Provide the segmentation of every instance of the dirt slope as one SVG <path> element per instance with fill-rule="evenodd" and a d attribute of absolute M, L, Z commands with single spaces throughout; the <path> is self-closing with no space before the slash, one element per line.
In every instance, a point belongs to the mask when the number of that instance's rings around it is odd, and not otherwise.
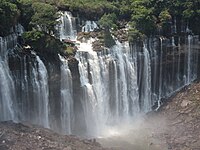
<path fill-rule="evenodd" d="M 0 150 L 106 150 L 101 147 L 99 143 L 98 143 L 94 140 L 82 140 L 76 137 L 72 136 L 65 136 L 59 135 L 47 129 L 45 129 L 37 127 L 31 125 L 15 124 L 12 122 L 2 122 L 4 123 L 0 123 Z"/>
<path fill-rule="evenodd" d="M 190 86 L 189 86 L 184 90 L 178 93 L 175 97 L 171 98 L 169 102 L 160 110 L 159 115 L 162 117 L 167 119 L 167 130 L 165 134 L 166 141 L 168 146 L 168 149 L 177 150 L 200 150 L 200 83 L 195 83 Z"/>

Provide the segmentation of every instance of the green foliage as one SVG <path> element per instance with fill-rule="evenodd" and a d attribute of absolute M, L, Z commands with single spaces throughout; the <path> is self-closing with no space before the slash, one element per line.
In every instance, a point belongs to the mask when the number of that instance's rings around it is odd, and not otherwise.
<path fill-rule="evenodd" d="M 33 11 L 32 5 L 33 1 L 31 0 L 18 0 L 18 8 L 19 8 L 21 13 L 20 18 L 19 22 L 20 20 L 20 22 L 26 30 L 31 30 L 31 26 L 29 26 L 29 25 L 31 21 L 31 19 L 34 14 L 34 9 Z"/>
<path fill-rule="evenodd" d="M 61 41 L 55 38 L 56 37 L 51 36 L 45 32 L 34 30 L 26 32 L 22 35 L 24 39 L 26 44 L 31 45 L 32 48 L 36 51 L 41 53 L 48 52 L 46 53 L 56 54 L 63 51 L 64 50 L 64 46 L 62 42 L 59 42 Z"/>
<path fill-rule="evenodd" d="M 112 3 L 106 0 L 64 0 L 64 4 L 63 7 L 65 7 L 72 11 L 77 12 L 78 12 L 80 16 L 84 18 L 84 17 L 87 18 L 94 20 L 94 19 L 98 20 L 104 13 L 109 13 L 118 11 L 118 8 Z"/>
<path fill-rule="evenodd" d="M 160 22 L 165 23 L 169 22 L 172 18 L 171 15 L 170 15 L 168 10 L 163 10 L 159 15 L 159 17 L 158 17 L 160 21 Z"/>
<path fill-rule="evenodd" d="M 65 52 L 69 55 L 73 55 L 74 53 L 74 48 L 72 47 L 66 47 L 66 48 Z"/>
<path fill-rule="evenodd" d="M 99 23 L 100 26 L 105 29 L 116 28 L 116 24 L 117 16 L 113 13 L 111 14 L 104 14 L 101 18 L 98 23 Z"/>
<path fill-rule="evenodd" d="M 116 44 L 115 41 L 111 35 L 112 34 L 108 31 L 110 30 L 105 30 L 104 35 L 104 46 L 109 48 L 115 45 Z"/>
<path fill-rule="evenodd" d="M 189 24 L 190 28 L 194 30 L 198 33 L 200 33 L 200 29 L 196 28 L 200 22 L 199 20 L 200 16 L 200 1 L 198 0 L 172 0 L 168 1 L 164 0 L 132 0 L 131 3 L 132 17 L 131 22 L 132 20 L 132 27 L 147 35 L 151 35 L 156 33 L 157 28 L 160 27 L 164 30 L 163 31 L 167 32 L 170 30 L 168 30 L 173 18 L 176 18 L 180 21 L 189 22 Z M 195 27 L 193 22 L 195 19 Z"/>
<path fill-rule="evenodd" d="M 30 32 L 26 32 L 23 34 L 23 38 L 24 38 L 26 42 L 30 43 L 31 42 L 35 42 L 39 40 L 45 36 L 46 35 L 42 32 L 38 31 L 28 31 Z"/>
<path fill-rule="evenodd" d="M 104 29 L 104 45 L 105 47 L 109 47 L 109 48 L 113 46 L 114 44 L 115 46 L 115 42 L 112 36 L 111 37 L 110 29 L 113 28 L 111 29 L 116 29 L 117 27 L 116 23 L 117 19 L 117 16 L 113 13 L 111 14 L 104 14 L 101 18 L 98 23 L 99 23 L 100 27 Z"/>
<path fill-rule="evenodd" d="M 33 10 L 34 10 L 34 14 L 31 19 L 31 24 L 36 28 L 40 27 L 39 28 L 40 30 L 46 32 L 50 34 L 50 33 L 55 31 L 55 25 L 59 22 L 55 21 L 59 18 L 58 17 L 57 11 L 55 7 L 50 5 L 51 4 L 47 4 L 39 2 L 36 2 L 32 4 Z"/>
<path fill-rule="evenodd" d="M 8 0 L 0 0 L 0 36 L 4 36 L 8 34 L 9 34 L 10 28 L 14 26 L 17 22 L 17 20 L 19 16 L 20 13 L 16 5 L 10 1 Z"/>
<path fill-rule="evenodd" d="M 194 31 L 200 34 L 200 29 L 198 26 L 200 23 L 200 0 L 44 0 L 0 0 L 0 34 L 1 36 L 9 34 L 10 28 L 14 26 L 18 21 L 24 26 L 26 30 L 39 29 L 48 33 L 53 33 L 55 24 L 57 24 L 56 20 L 58 17 L 56 8 L 63 10 L 69 10 L 83 18 L 90 20 L 100 20 L 99 23 L 102 28 L 117 28 L 118 22 L 120 21 L 131 22 L 133 30 L 138 30 L 141 34 L 151 35 L 156 33 L 158 27 L 163 29 L 167 27 L 169 29 L 169 23 L 175 18 L 179 20 L 179 22 L 188 22 L 190 28 Z"/>
<path fill-rule="evenodd" d="M 133 2 L 134 9 L 133 7 L 132 21 L 132 25 L 141 32 L 145 34 L 149 35 L 154 33 L 156 28 L 156 18 L 153 13 L 153 9 L 152 8 L 148 8 L 142 5 L 139 5 L 137 0 L 134 4 Z"/>
<path fill-rule="evenodd" d="M 190 1 L 192 0 L 186 0 L 186 1 L 183 5 L 184 10 L 183 11 L 183 17 L 187 19 L 189 19 L 196 16 L 196 17 L 200 17 L 200 14 L 198 13 L 200 10 L 200 1 L 198 0 Z"/>
<path fill-rule="evenodd" d="M 135 42 L 140 41 L 144 39 L 144 35 L 138 30 L 134 28 L 130 28 L 132 29 L 129 29 L 128 34 L 128 41 L 132 43 Z"/>
<path fill-rule="evenodd" d="M 118 5 L 118 8 L 120 8 L 119 11 L 119 17 L 123 19 L 130 19 L 131 18 L 131 14 L 132 12 L 130 7 L 131 3 L 129 0 L 124 0 L 126 1 L 122 1 L 116 5 Z"/>

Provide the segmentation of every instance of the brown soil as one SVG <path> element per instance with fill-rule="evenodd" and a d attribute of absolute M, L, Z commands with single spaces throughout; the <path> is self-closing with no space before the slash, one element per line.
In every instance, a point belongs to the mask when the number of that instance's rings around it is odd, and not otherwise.
<path fill-rule="evenodd" d="M 63 136 L 55 133 L 47 129 L 42 128 L 30 125 L 26 125 L 20 124 L 22 123 L 16 124 L 15 123 L 8 121 L 10 122 L 4 122 L 0 123 L 0 150 L 107 150 L 103 148 L 102 148 L 99 143 L 96 142 L 96 140 L 85 140 L 78 138 L 74 136 Z"/>
<path fill-rule="evenodd" d="M 200 83 L 195 83 L 187 87 L 186 90 L 180 92 L 173 98 L 162 108 L 161 109 L 159 113 L 160 117 L 165 118 L 166 118 L 167 122 L 167 129 L 165 134 L 165 138 L 168 146 L 168 149 L 175 150 L 200 150 Z"/>

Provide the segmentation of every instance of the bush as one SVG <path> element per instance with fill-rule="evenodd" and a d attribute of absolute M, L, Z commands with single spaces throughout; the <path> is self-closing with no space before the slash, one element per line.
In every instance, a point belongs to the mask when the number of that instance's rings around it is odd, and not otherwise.
<path fill-rule="evenodd" d="M 34 50 L 37 52 L 41 53 L 45 52 L 55 54 L 62 52 L 64 50 L 64 46 L 62 42 L 54 37 L 53 37 L 46 33 L 45 32 L 33 30 L 33 31 L 26 32 L 22 35 L 24 39 L 26 44 L 30 45 L 33 49 Z"/>
<path fill-rule="evenodd" d="M 50 34 L 52 31 L 54 34 L 55 30 L 55 27 L 58 23 L 57 19 L 58 19 L 59 15 L 58 17 L 57 9 L 53 6 L 52 6 L 49 4 L 42 3 L 40 2 L 35 2 L 37 3 L 33 3 L 32 8 L 33 6 L 34 14 L 31 19 L 31 23 L 37 30 L 39 26 L 39 30 L 46 32 Z"/>
<path fill-rule="evenodd" d="M 128 34 L 128 40 L 131 44 L 132 43 L 139 41 L 142 41 L 144 38 L 145 37 L 144 34 L 143 34 L 138 30 L 134 28 L 130 28 L 132 29 L 129 29 Z"/>
<path fill-rule="evenodd" d="M 15 26 L 17 24 L 17 20 L 20 14 L 19 10 L 15 4 L 7 0 L 0 0 L 0 36 L 4 36 L 10 33 L 10 31 L 11 27 Z"/>
<path fill-rule="evenodd" d="M 109 29 L 114 28 L 115 30 L 117 26 L 116 23 L 117 18 L 116 14 L 112 13 L 113 14 L 104 14 L 101 18 L 98 23 L 99 23 L 100 27 L 104 29 Z"/>

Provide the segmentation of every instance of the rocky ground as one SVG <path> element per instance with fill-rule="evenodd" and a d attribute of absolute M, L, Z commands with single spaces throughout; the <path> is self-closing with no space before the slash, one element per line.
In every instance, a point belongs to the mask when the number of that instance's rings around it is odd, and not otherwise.
<path fill-rule="evenodd" d="M 100 146 L 99 142 L 105 147 L 111 148 L 115 150 L 200 150 L 200 83 L 195 83 L 185 88 L 174 96 L 168 100 L 166 104 L 161 107 L 159 111 L 150 113 L 131 126 L 122 126 L 117 129 L 112 131 L 114 134 L 109 137 L 97 139 L 98 143 L 96 140 L 86 140 L 78 138 L 74 136 L 65 136 L 59 135 L 49 130 L 34 126 L 31 125 L 15 124 L 12 122 L 6 122 L 0 123 L 0 150 L 69 150 L 107 150 Z"/>
<path fill-rule="evenodd" d="M 177 150 L 200 150 L 200 83 L 194 83 L 193 85 L 189 86 L 185 89 L 178 93 L 175 97 L 171 98 L 169 102 L 158 112 L 161 118 L 166 118 L 167 122 L 167 129 L 164 135 L 165 138 L 168 146 L 168 149 Z"/>
<path fill-rule="evenodd" d="M 44 128 L 37 127 L 30 125 L 16 124 L 12 122 L 2 122 L 4 123 L 0 123 L 0 150 L 108 150 L 101 147 L 99 143 L 98 143 L 94 140 L 85 140 L 78 138 L 74 136 L 65 136 L 59 135 L 47 129 L 42 129 Z"/>

